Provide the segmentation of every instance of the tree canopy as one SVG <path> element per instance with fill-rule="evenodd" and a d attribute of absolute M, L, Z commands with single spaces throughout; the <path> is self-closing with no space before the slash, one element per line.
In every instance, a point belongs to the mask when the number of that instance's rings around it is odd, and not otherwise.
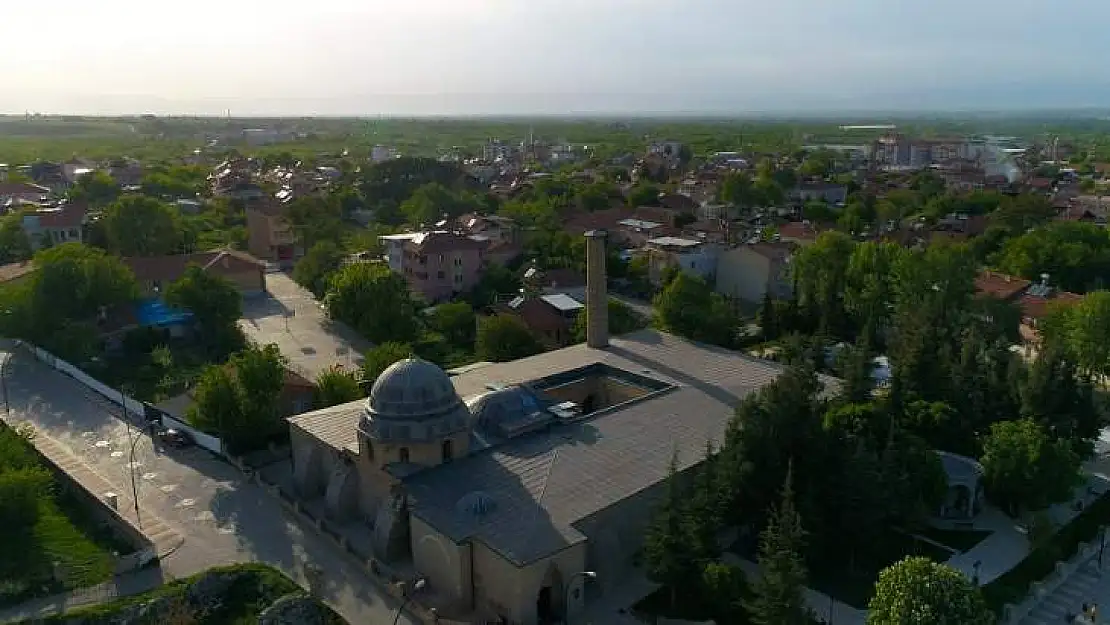
<path fill-rule="evenodd" d="M 324 408 L 349 402 L 364 397 L 358 376 L 354 372 L 336 365 L 323 372 L 318 376 L 314 393 L 314 407 L 319 408 Z"/>
<path fill-rule="evenodd" d="M 178 251 L 183 241 L 183 231 L 176 212 L 168 205 L 154 198 L 141 195 L 126 195 L 108 205 L 101 219 L 100 225 L 111 251 L 123 256 L 155 256 L 172 254 Z"/>
<path fill-rule="evenodd" d="M 209 365 L 198 380 L 194 394 L 195 403 L 189 413 L 189 421 L 200 429 L 218 435 L 235 454 L 260 448 L 274 438 L 284 435 L 287 431 L 281 404 L 286 374 L 286 361 L 275 344 L 263 346 L 250 345 L 230 358 L 226 365 Z"/>
<path fill-rule="evenodd" d="M 237 324 L 242 314 L 242 295 L 235 285 L 225 278 L 207 271 L 197 265 L 189 265 L 181 277 L 166 287 L 164 298 L 167 304 L 192 313 L 200 340 L 221 354 L 226 354 L 241 348 L 244 340 Z"/>
<path fill-rule="evenodd" d="M 402 276 L 381 265 L 365 263 L 356 263 L 347 266 L 335 273 L 324 301 L 330 316 L 343 321 L 373 343 L 392 342 L 410 343 L 417 338 L 419 327 L 417 316 L 417 304 L 412 298 L 406 281 Z"/>
<path fill-rule="evenodd" d="M 964 574 L 944 564 L 940 564 L 923 557 L 908 557 L 882 570 L 876 585 L 876 592 L 868 607 L 867 625 L 992 625 L 995 621 L 994 615 L 988 608 L 979 591 Z"/>
<path fill-rule="evenodd" d="M 515 360 L 541 352 L 542 347 L 523 322 L 513 315 L 499 314 L 481 318 L 478 323 L 475 347 L 476 356 L 480 360 L 495 362 L 505 362 Z"/>
<path fill-rule="evenodd" d="M 1013 513 L 1023 510 L 1038 510 L 1069 499 L 1080 480 L 1080 459 L 1067 440 L 1053 439 L 1045 429 L 1030 418 L 994 423 L 985 442 L 981 461 L 984 471 L 984 482 L 990 498 Z"/>

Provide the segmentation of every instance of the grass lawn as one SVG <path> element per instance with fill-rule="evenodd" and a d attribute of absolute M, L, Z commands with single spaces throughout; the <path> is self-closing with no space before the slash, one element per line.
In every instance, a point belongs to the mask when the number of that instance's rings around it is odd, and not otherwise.
<path fill-rule="evenodd" d="M 190 586 L 205 575 L 216 572 L 238 572 L 244 575 L 233 584 L 223 600 L 221 607 L 204 618 L 205 625 L 257 625 L 259 613 L 282 596 L 302 590 L 299 586 L 279 571 L 260 564 L 244 564 L 217 568 L 167 584 L 147 593 L 125 598 L 106 604 L 78 609 L 68 613 L 50 617 L 37 623 L 56 624 L 72 622 L 78 618 L 86 621 L 109 622 L 128 607 L 147 602 L 160 597 L 183 598 Z M 329 625 L 345 625 L 345 621 L 333 612 L 327 609 Z"/>
<path fill-rule="evenodd" d="M 920 535 L 957 550 L 962 553 L 970 550 L 992 533 L 988 531 L 972 530 L 944 529 L 929 527 L 916 533 Z"/>
<path fill-rule="evenodd" d="M 0 605 L 12 605 L 31 598 L 97 584 L 108 580 L 113 576 L 115 554 L 129 553 L 133 550 L 127 543 L 119 540 L 91 516 L 81 503 L 63 493 L 53 498 L 44 497 L 40 502 L 39 516 L 30 537 L 4 537 L 0 528 L 0 545 L 11 539 L 14 544 L 3 546 L 4 557 L 19 558 L 21 575 L 14 579 L 0 581 Z M 54 565 L 56 561 L 65 575 L 64 582 L 54 580 Z"/>
<path fill-rule="evenodd" d="M 949 552 L 923 541 L 916 540 L 903 534 L 891 532 L 876 541 L 877 548 L 875 553 L 866 559 L 858 558 L 851 570 L 846 561 L 835 561 L 822 565 L 812 565 L 810 571 L 810 587 L 858 609 L 866 609 L 874 590 L 874 585 L 881 570 L 909 555 L 923 556 L 935 561 L 944 562 L 951 556 Z"/>

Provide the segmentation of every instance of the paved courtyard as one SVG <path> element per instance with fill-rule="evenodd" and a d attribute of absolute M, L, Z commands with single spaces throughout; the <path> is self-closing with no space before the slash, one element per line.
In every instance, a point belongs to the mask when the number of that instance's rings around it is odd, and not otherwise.
<path fill-rule="evenodd" d="M 310 380 L 315 380 L 320 373 L 335 364 L 341 364 L 346 367 L 359 366 L 362 361 L 362 355 L 371 345 L 344 324 L 329 319 L 318 301 L 283 272 L 269 272 L 266 277 L 268 293 L 244 299 L 243 314 L 240 325 L 248 337 L 261 344 L 275 343 L 296 371 Z"/>
<path fill-rule="evenodd" d="M 172 579 L 186 576 L 216 565 L 244 562 L 261 562 L 274 566 L 304 584 L 303 568 L 306 563 L 315 563 L 325 571 L 324 598 L 352 624 L 390 622 L 395 603 L 374 586 L 358 562 L 289 516 L 277 501 L 261 487 L 247 481 L 235 468 L 201 450 L 158 450 L 149 438 L 132 431 L 118 416 L 118 407 L 66 376 L 40 363 L 26 351 L 14 350 L 6 378 L 13 422 L 29 422 L 104 480 L 119 494 L 119 510 L 133 519 L 132 473 L 144 520 L 158 518 L 185 539 L 180 546 L 164 559 L 161 567 Z M 131 456 L 131 442 L 137 440 L 135 455 Z"/>

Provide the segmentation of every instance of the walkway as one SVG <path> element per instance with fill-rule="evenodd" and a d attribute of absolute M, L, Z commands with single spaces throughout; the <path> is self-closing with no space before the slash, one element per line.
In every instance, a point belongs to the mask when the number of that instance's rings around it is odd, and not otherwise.
<path fill-rule="evenodd" d="M 51 596 L 31 600 L 15 606 L 0 610 L 0 623 L 15 622 L 33 618 L 39 618 L 61 613 L 81 607 L 108 602 L 120 597 L 132 596 L 152 590 L 168 581 L 160 567 L 154 566 L 145 569 L 117 577 L 101 584 Z"/>

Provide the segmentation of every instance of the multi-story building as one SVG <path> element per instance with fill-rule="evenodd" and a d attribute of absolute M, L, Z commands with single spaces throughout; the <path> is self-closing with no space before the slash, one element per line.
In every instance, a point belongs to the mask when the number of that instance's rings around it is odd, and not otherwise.
<path fill-rule="evenodd" d="M 789 263 L 794 246 L 786 243 L 757 243 L 750 245 L 742 245 L 726 251 L 720 255 L 717 263 L 716 280 L 716 291 L 730 298 L 751 303 L 760 302 L 768 292 L 774 299 L 785 299 L 791 297 L 792 289 L 789 274 Z"/>
<path fill-rule="evenodd" d="M 260 202 L 249 204 L 246 210 L 248 237 L 248 251 L 255 257 L 265 261 L 275 262 L 284 267 L 290 267 L 303 253 L 292 227 L 282 214 L 280 205 L 275 202 Z"/>
<path fill-rule="evenodd" d="M 33 250 L 37 251 L 42 248 L 68 242 L 82 242 L 84 238 L 84 228 L 86 221 L 87 207 L 82 204 L 66 203 L 54 208 L 46 208 L 24 215 L 22 219 L 22 227 Z"/>
<path fill-rule="evenodd" d="M 390 269 L 404 276 L 412 291 L 431 303 L 442 301 L 471 290 L 481 277 L 487 242 L 475 240 L 460 233 L 443 230 L 383 236 L 381 240 L 386 247 L 386 258 Z"/>
<path fill-rule="evenodd" d="M 671 236 L 664 236 L 648 240 L 643 249 L 648 258 L 649 279 L 656 284 L 660 283 L 666 271 L 672 267 L 676 267 L 686 273 L 708 279 L 713 275 L 717 268 L 717 262 L 720 251 L 718 246 L 700 240 Z"/>

